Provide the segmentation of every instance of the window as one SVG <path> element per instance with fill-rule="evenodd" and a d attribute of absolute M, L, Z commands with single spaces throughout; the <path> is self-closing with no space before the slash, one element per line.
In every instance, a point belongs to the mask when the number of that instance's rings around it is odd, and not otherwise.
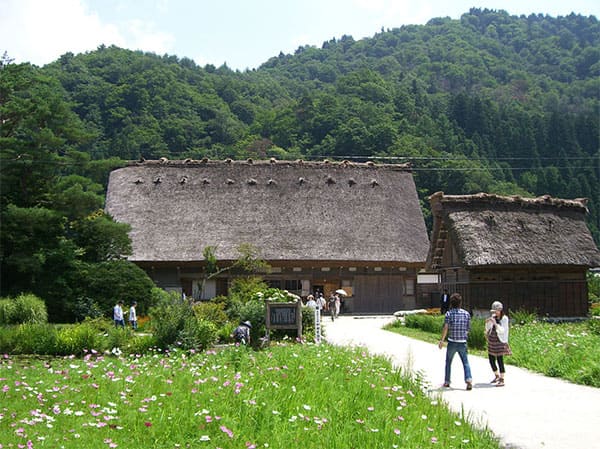
<path fill-rule="evenodd" d="M 410 278 L 412 279 L 405 279 L 404 283 L 405 285 L 405 295 L 409 296 L 413 296 L 415 294 L 414 283 L 414 279 Z"/>
<path fill-rule="evenodd" d="M 285 286 L 285 290 L 292 291 L 301 290 L 302 288 L 301 281 L 299 280 L 285 280 L 284 284 Z"/>

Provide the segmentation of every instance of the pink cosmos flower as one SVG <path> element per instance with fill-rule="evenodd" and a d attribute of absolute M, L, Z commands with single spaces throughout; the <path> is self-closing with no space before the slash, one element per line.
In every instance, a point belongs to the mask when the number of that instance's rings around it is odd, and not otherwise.
<path fill-rule="evenodd" d="M 220 430 L 225 433 L 231 438 L 235 437 L 234 436 L 233 432 L 225 426 L 223 424 L 221 427 L 220 425 Z"/>

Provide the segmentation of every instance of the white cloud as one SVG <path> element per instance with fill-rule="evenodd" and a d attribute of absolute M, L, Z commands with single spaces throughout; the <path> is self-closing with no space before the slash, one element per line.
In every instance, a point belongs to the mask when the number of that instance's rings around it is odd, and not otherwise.
<path fill-rule="evenodd" d="M 102 44 L 155 52 L 159 54 L 166 52 L 173 47 L 174 39 L 171 35 L 157 30 L 152 24 L 145 24 L 140 21 L 130 20 L 124 32 L 116 23 L 104 23 L 96 13 L 87 9 L 82 0 L 0 0 L 0 53 L 7 51 L 9 57 L 14 58 L 16 63 L 31 62 L 37 65 L 43 65 L 53 61 L 66 52 L 78 53 L 93 50 Z"/>

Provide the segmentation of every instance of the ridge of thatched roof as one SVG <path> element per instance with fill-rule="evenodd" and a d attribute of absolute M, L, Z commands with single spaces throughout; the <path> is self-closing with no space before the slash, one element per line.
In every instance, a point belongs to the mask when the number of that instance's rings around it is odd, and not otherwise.
<path fill-rule="evenodd" d="M 117 221 L 130 223 L 134 261 L 201 261 L 205 246 L 214 246 L 219 260 L 233 260 L 239 256 L 237 249 L 241 243 L 250 243 L 259 249 L 263 258 L 269 261 L 349 261 L 406 263 L 423 266 L 429 242 L 410 167 L 406 165 L 340 162 L 268 161 L 170 161 L 164 160 L 136 162 L 111 172 L 107 194 L 106 209 Z"/>
<path fill-rule="evenodd" d="M 600 253 L 585 222 L 586 199 L 567 200 L 545 196 L 534 198 L 511 197 L 482 193 L 471 195 L 445 195 L 440 191 L 429 197 L 434 215 L 434 229 L 428 261 L 441 261 L 442 249 L 448 236 L 455 247 L 462 264 L 466 266 L 507 265 L 563 265 L 600 266 Z"/>

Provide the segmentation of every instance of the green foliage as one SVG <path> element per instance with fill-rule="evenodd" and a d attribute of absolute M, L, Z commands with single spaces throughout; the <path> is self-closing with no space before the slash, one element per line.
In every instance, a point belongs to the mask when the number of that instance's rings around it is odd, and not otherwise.
<path fill-rule="evenodd" d="M 75 325 L 66 325 L 59 328 L 57 333 L 55 354 L 60 355 L 81 355 L 93 349 L 100 350 L 104 349 L 106 343 L 102 337 L 100 329 L 94 322 L 88 320 Z"/>
<path fill-rule="evenodd" d="M 600 273 L 595 273 L 588 271 L 587 278 L 588 296 L 590 303 L 600 303 Z"/>
<path fill-rule="evenodd" d="M 207 302 L 201 302 L 193 304 L 193 310 L 195 315 L 199 320 L 203 320 L 212 322 L 218 327 L 223 326 L 228 320 L 227 314 L 225 312 L 225 304 L 221 302 L 209 301 Z"/>
<path fill-rule="evenodd" d="M 210 348 L 215 344 L 218 339 L 218 335 L 217 326 L 212 322 L 192 316 L 187 318 L 184 323 L 184 326 L 178 335 L 177 344 L 183 349 L 205 350 Z"/>
<path fill-rule="evenodd" d="M 152 327 L 152 331 L 159 348 L 167 348 L 176 344 L 186 325 L 186 321 L 196 319 L 191 304 L 187 301 L 181 299 L 178 294 L 173 293 L 150 309 Z"/>
<path fill-rule="evenodd" d="M 42 324 L 48 322 L 48 316 L 45 303 L 39 298 L 32 294 L 22 294 L 14 298 L 4 298 L 0 299 L 0 325 L 7 324 Z"/>
<path fill-rule="evenodd" d="M 511 311 L 510 320 L 511 320 L 511 324 L 516 325 L 523 325 L 530 324 L 536 322 L 538 317 L 536 313 L 521 309 L 515 311 Z"/>
<path fill-rule="evenodd" d="M 594 317 L 590 318 L 587 322 L 587 326 L 590 332 L 593 334 L 600 336 L 600 318 Z"/>
<path fill-rule="evenodd" d="M 28 354 L 51 355 L 55 354 L 57 346 L 57 332 L 56 327 L 50 324 L 20 324 L 14 328 L 15 332 L 12 337 L 13 341 L 13 348 L 11 352 L 15 354 Z"/>
<path fill-rule="evenodd" d="M 472 318 L 471 323 L 471 329 L 468 336 L 468 347 L 471 349 L 475 349 L 482 350 L 486 349 L 487 342 L 485 335 L 485 320 L 480 318 Z"/>
<path fill-rule="evenodd" d="M 437 334 L 441 334 L 444 324 L 444 316 L 441 315 L 437 316 L 425 314 L 411 314 L 404 317 L 406 327 L 416 328 L 432 333 Z"/>

